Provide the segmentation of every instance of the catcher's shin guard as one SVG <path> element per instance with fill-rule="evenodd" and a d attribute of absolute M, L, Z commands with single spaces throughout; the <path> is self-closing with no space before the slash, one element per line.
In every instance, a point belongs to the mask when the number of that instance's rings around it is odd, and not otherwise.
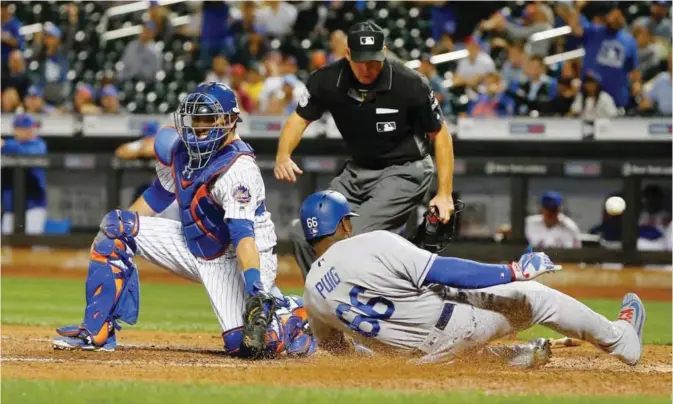
<path fill-rule="evenodd" d="M 139 307 L 139 286 L 137 270 L 133 261 L 136 245 L 133 239 L 138 231 L 138 217 L 136 213 L 126 211 L 116 210 L 106 214 L 100 226 L 101 230 L 94 240 L 91 250 L 89 270 L 86 282 L 86 306 L 83 321 L 80 326 L 80 331 L 76 337 L 80 338 L 95 346 L 100 346 L 105 344 L 109 336 L 113 334 L 115 328 L 120 329 L 117 319 L 133 325 L 136 321 Z M 73 331 L 64 329 L 57 330 L 61 335 L 75 336 Z"/>

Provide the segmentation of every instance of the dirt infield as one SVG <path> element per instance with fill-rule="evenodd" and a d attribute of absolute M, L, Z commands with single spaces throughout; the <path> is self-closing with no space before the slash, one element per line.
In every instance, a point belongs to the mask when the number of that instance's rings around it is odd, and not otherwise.
<path fill-rule="evenodd" d="M 283 386 L 330 387 L 338 388 L 357 387 L 403 390 L 475 390 L 497 392 L 555 395 L 620 395 L 625 394 L 670 395 L 672 354 L 670 346 L 646 346 L 643 362 L 632 368 L 586 344 L 579 347 L 555 349 L 551 363 L 538 371 L 517 370 L 491 364 L 473 364 L 413 365 L 400 358 L 338 359 L 322 353 L 307 359 L 251 362 L 228 359 L 221 354 L 222 340 L 218 334 L 197 333 L 153 332 L 126 330 L 119 336 L 121 345 L 115 353 L 53 351 L 48 339 L 55 334 L 52 328 L 5 325 L 2 329 L 2 378 L 16 378 L 70 380 L 97 379 L 103 380 L 204 381 L 226 384 L 259 384 Z M 594 271 L 585 269 L 568 270 L 564 277 L 553 280 L 554 286 L 579 297 L 621 297 L 625 290 L 636 290 L 646 299 L 671 301 L 671 273 L 633 270 L 619 271 Z M 2 276 L 48 277 L 84 279 L 87 259 L 79 253 L 2 251 Z M 143 263 L 140 270 L 142 282 L 184 282 L 173 275 Z M 281 287 L 301 287 L 301 279 L 290 260 L 282 259 L 279 280 Z M 590 285 L 589 279 L 604 286 Z"/>
<path fill-rule="evenodd" d="M 451 364 L 419 366 L 408 364 L 400 358 L 354 359 L 337 360 L 325 354 L 301 360 L 282 360 L 259 362 L 248 362 L 230 359 L 220 355 L 221 340 L 219 336 L 195 333 L 166 333 L 127 331 L 123 333 L 123 346 L 113 353 L 53 351 L 47 339 L 54 334 L 52 329 L 41 327 L 4 326 L 2 330 L 2 361 L 3 377 L 17 378 L 69 380 L 100 379 L 171 381 L 206 381 L 224 384 L 259 384 L 283 386 L 332 387 L 336 388 L 363 387 L 402 390 L 459 390 L 474 389 L 482 391 L 517 393 L 592 395 L 640 394 L 665 395 L 670 393 L 671 377 L 671 348 L 667 346 L 646 346 L 644 362 L 631 368 L 587 345 L 571 348 L 555 349 L 552 361 L 532 377 L 528 371 L 489 365 Z"/>

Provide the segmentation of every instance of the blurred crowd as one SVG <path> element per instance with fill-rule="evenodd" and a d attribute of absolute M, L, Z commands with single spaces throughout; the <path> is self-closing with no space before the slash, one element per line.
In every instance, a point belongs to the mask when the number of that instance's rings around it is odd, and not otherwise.
<path fill-rule="evenodd" d="M 285 115 L 291 112 L 310 72 L 344 56 L 347 38 L 342 30 L 327 31 L 323 21 L 313 21 L 309 32 L 321 32 L 330 37 L 327 49 L 307 52 L 286 51 L 280 41 L 297 30 L 302 8 L 323 12 L 310 3 L 296 5 L 285 2 L 187 2 L 190 9 L 189 24 L 174 27 L 171 10 L 156 1 L 150 1 L 138 24 L 137 36 L 126 44 L 118 62 L 112 70 L 98 72 L 95 80 L 86 80 L 76 75 L 67 57 L 73 53 L 73 44 L 84 37 L 77 24 L 82 17 L 82 3 L 62 3 L 60 12 L 66 15 L 60 22 L 42 21 L 42 30 L 26 36 L 21 33 L 22 22 L 13 13 L 19 7 L 32 7 L 25 4 L 2 1 L 2 112 L 25 112 L 43 114 L 73 113 L 88 114 L 118 114 L 138 112 L 135 99 L 124 94 L 130 85 L 133 91 L 165 80 L 164 62 L 175 62 L 171 68 L 189 70 L 190 76 L 174 83 L 182 94 L 197 82 L 216 81 L 225 83 L 237 92 L 242 111 L 249 113 Z M 181 42 L 179 52 L 188 54 L 190 66 L 184 69 L 185 60 L 177 61 L 173 53 L 165 53 L 168 43 Z M 117 6 L 125 2 L 105 2 L 104 7 Z M 305 68 L 300 71 L 296 54 L 300 57 Z M 168 107 L 155 112 L 166 113 Z"/>
<path fill-rule="evenodd" d="M 641 2 L 638 9 L 629 2 L 579 2 L 530 2 L 516 15 L 507 7 L 496 10 L 486 18 L 479 20 L 461 45 L 455 43 L 451 29 L 434 33 L 440 37 L 432 51 L 433 55 L 464 49 L 468 56 L 448 64 L 447 68 L 453 71 L 448 80 L 435 79 L 435 92 L 441 92 L 447 101 L 461 98 L 460 102 L 446 102 L 447 109 L 453 105 L 455 115 L 478 117 L 511 116 L 566 116 L 590 119 L 640 115 L 671 116 L 671 37 L 670 2 L 656 1 L 649 3 Z M 446 4 L 433 22 L 443 27 L 454 13 L 448 12 L 456 5 Z M 429 77 L 437 77 L 431 55 L 422 58 L 421 71 Z M 549 37 L 550 29 L 569 29 L 569 34 Z M 639 11 L 648 13 L 640 16 Z"/>
<path fill-rule="evenodd" d="M 103 36 L 101 13 L 129 2 L 34 4 L 2 1 L 2 112 L 113 114 L 146 112 L 167 113 L 188 88 L 208 79 L 226 83 L 238 93 L 241 108 L 248 113 L 286 116 L 293 110 L 308 73 L 344 56 L 347 41 L 344 32 L 354 22 L 369 16 L 386 28 L 391 57 L 414 62 L 420 72 L 427 76 L 447 117 L 536 116 L 571 116 L 589 118 L 608 118 L 623 115 L 671 115 L 671 34 L 670 1 L 641 2 L 484 2 L 473 9 L 462 7 L 465 3 L 434 1 L 397 2 L 285 1 L 251 2 L 193 1 L 165 6 L 156 1 L 148 1 L 146 9 L 124 16 L 128 18 L 115 32 L 126 30 L 117 39 Z M 105 43 L 95 52 L 116 56 L 108 69 L 102 66 L 89 77 L 77 67 L 92 60 L 108 63 L 104 55 L 81 52 L 87 41 Z M 57 7 L 57 16 L 46 22 L 34 12 L 36 7 Z M 41 23 L 40 29 L 22 33 L 22 25 Z M 571 32 L 550 35 L 550 29 L 569 27 Z M 406 18 L 391 18 L 393 11 L 405 14 Z M 123 46 L 123 51 L 114 54 L 115 46 Z M 19 14 L 34 20 L 21 22 Z"/>
<path fill-rule="evenodd" d="M 15 138 L 2 143 L 2 154 L 46 154 L 46 144 L 37 136 L 35 114 L 92 114 L 169 113 L 181 97 L 202 81 L 224 82 L 236 91 L 242 112 L 283 116 L 293 112 L 309 73 L 345 56 L 347 28 L 357 21 L 372 19 L 385 29 L 390 58 L 405 61 L 426 76 L 447 118 L 470 117 L 541 116 L 604 118 L 620 116 L 671 116 L 673 85 L 671 79 L 671 3 L 666 1 L 638 2 L 577 1 L 479 2 L 479 7 L 469 7 L 469 2 L 422 1 L 400 2 L 344 1 L 146 2 L 1 2 L 2 44 L 1 106 L 4 113 L 14 113 Z M 577 248 L 586 240 L 564 206 L 562 194 L 549 190 L 540 198 L 540 212 L 526 219 L 526 238 L 537 247 Z M 670 196 L 658 186 L 644 189 L 638 241 L 640 249 L 671 249 Z M 43 169 L 34 168 L 29 174 L 27 232 L 39 234 L 46 225 L 46 185 Z M 153 156 L 152 144 L 159 122 L 146 122 L 141 139 L 120 146 L 114 154 L 123 160 Z M 621 217 L 607 215 L 590 231 L 606 243 L 621 241 Z M 3 233 L 12 231 L 12 176 L 3 171 Z M 505 239 L 509 231 L 506 226 L 497 233 Z"/>

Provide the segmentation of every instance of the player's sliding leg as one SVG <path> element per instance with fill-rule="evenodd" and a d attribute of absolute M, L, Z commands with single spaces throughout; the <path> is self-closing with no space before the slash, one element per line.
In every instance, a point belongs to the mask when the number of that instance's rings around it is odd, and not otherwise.
<path fill-rule="evenodd" d="M 138 274 L 132 258 L 137 249 L 134 238 L 138 233 L 138 215 L 128 211 L 116 210 L 105 215 L 101 223 L 99 233 L 94 240 L 90 253 L 91 257 L 86 284 L 86 305 L 83 322 L 79 325 L 68 326 L 57 329 L 59 336 L 51 342 L 56 349 L 77 349 L 113 351 L 116 347 L 115 329 L 119 329 L 118 319 L 133 325 L 137 319 L 139 305 Z"/>
<path fill-rule="evenodd" d="M 642 351 L 642 331 L 645 319 L 645 308 L 635 294 L 629 294 L 625 297 L 619 317 L 616 321 L 611 321 L 570 296 L 536 282 L 530 281 L 509 284 L 474 290 L 454 290 L 456 300 L 475 306 L 476 328 L 472 340 L 486 343 L 492 339 L 499 338 L 513 332 L 525 330 L 536 324 L 543 325 L 568 337 L 581 339 L 591 343 L 600 349 L 618 358 L 627 364 L 634 365 L 639 361 Z"/>

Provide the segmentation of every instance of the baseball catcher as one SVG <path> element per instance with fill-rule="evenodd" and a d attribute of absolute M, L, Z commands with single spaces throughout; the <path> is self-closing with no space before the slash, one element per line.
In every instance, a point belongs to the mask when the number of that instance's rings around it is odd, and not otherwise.
<path fill-rule="evenodd" d="M 265 188 L 252 148 L 241 140 L 236 131 L 241 118 L 235 94 L 227 85 L 210 82 L 199 85 L 196 90 L 185 97 L 174 114 L 175 126 L 161 129 L 155 139 L 154 148 L 157 160 L 157 177 L 147 191 L 127 210 L 114 210 L 105 215 L 91 249 L 91 259 L 86 285 L 86 306 L 82 324 L 60 328 L 52 346 L 59 349 L 114 350 L 120 320 L 132 325 L 137 321 L 139 310 L 139 281 L 134 256 L 138 255 L 178 275 L 203 284 L 222 329 L 225 353 L 236 357 L 259 358 L 274 354 L 277 347 L 290 346 L 289 342 L 277 344 L 280 334 L 304 341 L 305 354 L 311 352 L 310 337 L 303 338 L 304 315 L 282 321 L 271 329 L 277 302 L 270 293 L 277 271 L 275 227 L 265 206 Z M 151 216 L 164 210 L 175 201 L 179 206 L 180 222 Z M 277 329 L 279 324 L 293 327 L 286 333 Z"/>

